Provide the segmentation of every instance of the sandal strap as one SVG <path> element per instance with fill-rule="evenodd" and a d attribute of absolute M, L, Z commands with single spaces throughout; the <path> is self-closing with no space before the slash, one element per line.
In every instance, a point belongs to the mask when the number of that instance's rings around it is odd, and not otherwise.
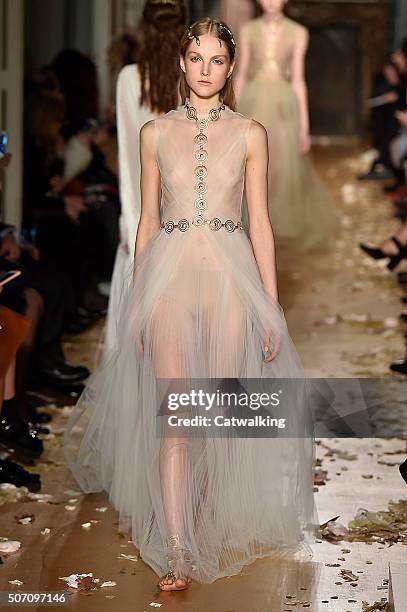
<path fill-rule="evenodd" d="M 404 246 L 396 236 L 392 236 L 391 239 L 395 244 L 398 248 L 400 253 L 404 251 L 406 247 Z"/>

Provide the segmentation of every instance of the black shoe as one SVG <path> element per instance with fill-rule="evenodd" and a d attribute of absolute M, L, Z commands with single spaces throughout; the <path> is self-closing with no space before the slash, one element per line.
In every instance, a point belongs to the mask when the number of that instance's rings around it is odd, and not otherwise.
<path fill-rule="evenodd" d="M 407 304 L 407 294 L 405 295 L 401 298 L 402 303 L 403 303 Z"/>
<path fill-rule="evenodd" d="M 398 360 L 390 364 L 390 370 L 394 371 L 395 372 L 403 374 L 407 374 L 407 360 Z"/>
<path fill-rule="evenodd" d="M 402 477 L 407 484 L 407 459 L 399 466 L 399 470 Z"/>
<path fill-rule="evenodd" d="M 36 429 L 19 419 L 10 419 L 0 415 L 0 443 L 7 448 L 11 448 L 15 453 L 23 458 L 35 459 L 39 458 L 43 451 L 43 442 L 38 438 Z"/>
<path fill-rule="evenodd" d="M 390 239 L 395 243 L 398 248 L 399 252 L 393 255 L 386 253 L 380 248 L 370 247 L 362 243 L 359 244 L 360 248 L 369 256 L 376 260 L 388 258 L 389 260 L 387 267 L 389 270 L 393 270 L 404 258 L 407 258 L 407 247 L 401 244 L 401 242 L 394 235 Z"/>
<path fill-rule="evenodd" d="M 40 413 L 34 410 L 33 409 L 30 416 L 30 420 L 34 423 L 38 425 L 40 425 L 51 422 L 53 417 L 49 414 L 45 413 Z"/>
<path fill-rule="evenodd" d="M 97 321 L 106 316 L 106 311 L 96 309 L 92 310 L 82 306 L 77 308 L 77 313 L 78 317 L 91 320 L 92 321 Z"/>
<path fill-rule="evenodd" d="M 40 474 L 32 473 L 24 469 L 18 464 L 12 461 L 0 459 L 0 483 L 9 483 L 18 487 L 25 486 L 32 492 L 37 492 L 41 490 L 41 485 Z"/>
<path fill-rule="evenodd" d="M 395 214 L 395 218 L 396 217 L 400 219 L 404 222 L 407 218 L 407 201 L 406 199 L 402 199 L 395 202 L 393 204 L 396 210 Z"/>
<path fill-rule="evenodd" d="M 368 172 L 358 175 L 357 179 L 360 181 L 371 180 L 386 180 L 394 178 L 394 174 L 390 170 L 383 166 L 377 164 L 372 167 Z"/>
<path fill-rule="evenodd" d="M 84 366 L 72 366 L 65 363 L 58 363 L 47 367 L 42 367 L 36 374 L 35 378 L 57 388 L 62 388 L 80 383 L 90 375 L 90 371 Z"/>
<path fill-rule="evenodd" d="M 407 322 L 407 313 L 405 312 L 404 312 L 399 315 L 400 320 L 404 322 Z"/>
<path fill-rule="evenodd" d="M 382 190 L 386 193 L 391 193 L 397 191 L 403 184 L 404 186 L 404 177 L 403 179 L 399 179 L 394 183 L 389 185 L 385 185 Z"/>
<path fill-rule="evenodd" d="M 41 426 L 41 425 L 29 419 L 24 419 L 24 421 L 30 430 L 33 430 L 41 434 L 49 434 L 50 432 L 49 428 Z"/>
<path fill-rule="evenodd" d="M 398 276 L 398 282 L 401 284 L 407 284 L 407 272 L 405 271 L 401 272 L 399 272 L 397 276 Z"/>
<path fill-rule="evenodd" d="M 66 333 L 71 334 L 79 334 L 83 332 L 92 327 L 95 322 L 93 319 L 86 317 L 75 317 L 66 325 L 65 329 Z"/>

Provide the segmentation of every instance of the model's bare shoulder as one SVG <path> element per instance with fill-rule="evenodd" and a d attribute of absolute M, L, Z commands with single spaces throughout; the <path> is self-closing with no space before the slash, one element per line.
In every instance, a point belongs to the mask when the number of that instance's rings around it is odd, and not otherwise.
<path fill-rule="evenodd" d="M 265 127 L 259 122 L 253 119 L 251 119 L 249 130 L 249 136 L 253 139 L 261 140 L 262 139 L 267 138 L 267 131 Z"/>
<path fill-rule="evenodd" d="M 156 147 L 156 120 L 152 119 L 143 125 L 140 130 L 140 146 L 141 150 L 149 151 L 155 153 Z"/>
<path fill-rule="evenodd" d="M 147 141 L 154 141 L 155 137 L 156 124 L 156 120 L 152 119 L 147 122 L 141 127 L 140 132 L 140 139 Z"/>
<path fill-rule="evenodd" d="M 309 36 L 309 32 L 306 26 L 296 21 L 286 17 L 286 21 L 289 28 L 290 29 L 293 36 L 298 39 L 307 40 Z"/>

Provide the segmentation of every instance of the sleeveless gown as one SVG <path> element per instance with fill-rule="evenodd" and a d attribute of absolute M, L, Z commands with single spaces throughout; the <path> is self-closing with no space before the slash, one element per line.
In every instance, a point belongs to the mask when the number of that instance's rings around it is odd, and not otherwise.
<path fill-rule="evenodd" d="M 288 332 L 281 306 L 265 294 L 250 240 L 240 225 L 248 136 L 253 121 L 226 107 L 217 121 L 210 121 L 205 130 L 204 156 L 196 139 L 199 130 L 182 106 L 152 121 L 158 165 L 161 176 L 161 226 L 135 259 L 135 276 L 121 302 L 117 344 L 91 379 L 69 418 L 64 436 L 64 451 L 67 462 L 79 486 L 87 493 L 105 490 L 119 515 L 119 531 L 130 532 L 143 560 L 162 576 L 168 569 L 167 561 L 176 562 L 176 574 L 188 573 L 201 583 L 238 573 L 243 566 L 262 556 L 309 558 L 312 554 L 310 543 L 318 523 L 313 494 L 313 464 L 315 447 L 306 410 L 300 403 L 290 414 L 299 437 L 237 437 L 226 431 L 219 437 L 203 432 L 195 436 L 168 433 L 165 425 L 157 430 L 157 410 L 164 396 L 162 381 L 181 381 L 181 387 L 194 379 L 251 379 L 302 378 L 303 370 Z M 266 329 L 281 336 L 281 351 L 271 363 L 264 363 L 262 348 Z M 172 535 L 180 534 L 182 555 L 168 545 Z M 143 337 L 144 351 L 139 349 L 138 338 Z M 205 217 L 207 223 L 193 219 Z"/>
<path fill-rule="evenodd" d="M 112 277 L 108 309 L 105 326 L 104 352 L 111 350 L 117 341 L 118 312 L 124 289 L 124 284 L 134 260 L 134 249 L 137 229 L 140 216 L 140 172 L 139 149 L 139 133 L 142 126 L 147 122 L 155 117 L 148 107 L 140 106 L 139 100 L 141 89 L 140 73 L 136 64 L 131 64 L 122 68 L 118 76 L 116 90 L 116 102 L 117 124 L 119 181 L 121 208 L 121 213 L 119 221 L 120 235 L 120 242 L 116 254 Z M 127 253 L 123 247 L 124 243 L 129 248 Z"/>
<path fill-rule="evenodd" d="M 247 84 L 243 90 L 238 106 L 240 112 L 262 123 L 268 132 L 270 157 L 269 166 L 269 213 L 278 246 L 303 251 L 327 247 L 335 234 L 337 226 L 337 218 L 334 204 L 314 168 L 310 154 L 302 154 L 299 148 L 299 134 L 300 124 L 298 102 L 295 92 L 290 82 L 293 53 L 296 45 L 302 39 L 308 41 L 308 33 L 305 27 L 284 16 L 280 29 L 275 37 L 269 37 L 262 18 L 253 19 L 243 26 L 243 31 L 250 48 L 250 64 Z M 245 224 L 247 224 L 247 211 L 245 206 L 243 213 Z"/>

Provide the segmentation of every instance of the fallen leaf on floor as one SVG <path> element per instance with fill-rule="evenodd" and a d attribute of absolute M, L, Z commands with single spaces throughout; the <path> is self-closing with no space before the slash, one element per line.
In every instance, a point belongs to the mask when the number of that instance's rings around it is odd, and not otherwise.
<path fill-rule="evenodd" d="M 49 534 L 51 530 L 48 528 L 44 528 L 41 532 L 42 535 L 47 535 Z"/>
<path fill-rule="evenodd" d="M 162 605 L 161 603 L 153 602 L 152 601 L 149 605 L 149 606 L 157 608 L 161 607 Z"/>
<path fill-rule="evenodd" d="M 355 575 L 351 570 L 347 569 L 343 569 L 341 570 L 340 571 L 340 575 L 339 577 L 348 582 L 354 582 L 358 581 L 358 576 Z"/>
<path fill-rule="evenodd" d="M 48 494 L 35 493 L 29 492 L 27 496 L 30 500 L 35 501 L 42 503 L 46 503 L 50 501 L 52 499 L 52 495 Z"/>
<path fill-rule="evenodd" d="M 13 553 L 19 550 L 21 546 L 21 542 L 19 541 L 8 540 L 7 538 L 2 538 L 2 541 L 0 541 L 0 553 L 9 554 L 9 553 Z"/>
<path fill-rule="evenodd" d="M 77 507 L 78 506 L 72 505 L 65 505 L 64 508 L 68 511 L 74 511 Z"/>
<path fill-rule="evenodd" d="M 65 494 L 71 497 L 76 496 L 74 497 L 79 496 L 84 494 L 81 492 L 69 489 L 64 491 Z"/>
<path fill-rule="evenodd" d="M 326 470 L 318 469 L 314 471 L 314 485 L 318 486 L 325 485 L 326 483 L 328 473 Z"/>
<path fill-rule="evenodd" d="M 112 587 L 117 585 L 117 583 L 113 581 L 106 581 L 101 584 L 101 588 L 106 587 Z"/>
<path fill-rule="evenodd" d="M 13 484 L 9 483 L 2 483 L 0 486 L 0 506 L 6 503 L 10 503 L 23 501 L 26 499 L 29 492 L 28 488 L 23 486 L 21 487 L 17 487 Z"/>
<path fill-rule="evenodd" d="M 334 518 L 321 525 L 319 529 L 320 535 L 322 537 L 326 540 L 333 542 L 341 541 L 348 533 L 348 529 L 342 524 L 337 522 L 338 516 Z"/>
<path fill-rule="evenodd" d="M 89 522 L 85 523 L 84 522 L 81 526 L 83 527 L 81 528 L 89 529 L 91 527 L 91 523 Z"/>
<path fill-rule="evenodd" d="M 387 600 L 383 601 L 382 599 L 381 601 L 377 601 L 372 604 L 367 603 L 369 602 L 362 601 L 362 608 L 363 612 L 377 612 L 384 611 L 386 612 L 388 609 L 388 604 Z"/>
<path fill-rule="evenodd" d="M 134 561 L 134 562 L 138 561 L 138 556 L 136 555 L 129 555 L 122 553 L 116 558 L 120 559 L 124 559 Z"/>
<path fill-rule="evenodd" d="M 96 508 L 94 509 L 98 512 L 104 512 L 109 508 L 107 507 L 98 507 L 100 508 Z"/>
<path fill-rule="evenodd" d="M 30 514 L 25 514 L 23 515 L 14 517 L 16 521 L 17 522 L 24 525 L 27 524 L 29 524 L 35 521 L 35 516 L 34 514 L 28 515 Z"/>
<path fill-rule="evenodd" d="M 20 586 L 24 584 L 23 582 L 17 579 L 13 580 L 9 580 L 8 582 L 13 585 Z"/>
<path fill-rule="evenodd" d="M 348 527 L 349 531 L 345 539 L 349 541 L 374 542 L 387 543 L 391 545 L 398 542 L 407 545 L 407 499 L 401 499 L 397 502 L 391 499 L 388 504 L 388 510 L 373 512 L 362 508 L 358 510 L 355 518 L 349 522 Z"/>
<path fill-rule="evenodd" d="M 93 578 L 93 573 L 89 573 L 87 574 L 83 573 L 81 574 L 72 574 L 67 577 L 59 577 L 59 579 L 65 581 L 68 587 L 75 588 L 79 590 L 96 590 L 98 587 L 97 583 L 98 581 Z"/>

